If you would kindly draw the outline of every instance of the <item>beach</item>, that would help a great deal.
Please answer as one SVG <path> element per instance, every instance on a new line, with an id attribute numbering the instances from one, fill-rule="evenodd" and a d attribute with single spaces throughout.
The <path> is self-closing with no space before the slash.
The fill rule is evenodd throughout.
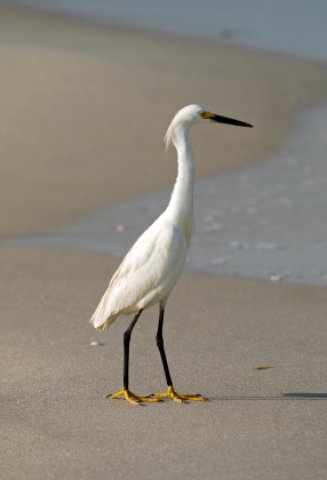
<path id="1" fill-rule="evenodd" d="M 83 249 L 15 244 L 11 239 L 43 233 L 149 193 L 172 187 L 176 172 L 174 152 L 164 153 L 163 135 L 174 112 L 183 105 L 196 102 L 256 125 L 252 132 L 232 131 L 225 126 L 218 135 L 213 127 L 194 130 L 192 140 L 197 158 L 197 178 L 202 179 L 263 163 L 268 157 L 278 153 L 299 112 L 322 105 L 327 99 L 327 69 L 323 64 L 270 53 L 253 51 L 202 39 L 186 39 L 102 25 L 72 18 L 0 5 L 1 104 L 0 141 L 2 171 L 0 269 L 1 299 L 1 479 L 98 479 L 127 477 L 164 479 L 181 477 L 215 479 L 325 479 L 327 470 L 326 453 L 326 288 L 307 285 L 293 285 L 188 271 L 182 277 L 169 302 L 165 330 L 165 344 L 177 390 L 198 391 L 210 399 L 206 403 L 178 405 L 170 401 L 134 409 L 121 400 L 108 402 L 103 396 L 120 388 L 122 371 L 122 338 L 129 319 L 119 319 L 105 335 L 97 332 L 87 323 L 119 260 L 108 255 Z M 157 309 L 146 310 L 133 336 L 131 351 L 131 389 L 144 395 L 166 388 L 155 341 Z"/>

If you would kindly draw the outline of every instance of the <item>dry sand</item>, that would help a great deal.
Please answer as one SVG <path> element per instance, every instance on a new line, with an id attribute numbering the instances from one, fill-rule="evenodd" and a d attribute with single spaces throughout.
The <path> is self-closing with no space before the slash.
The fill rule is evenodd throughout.
<path id="1" fill-rule="evenodd" d="M 104 394 L 120 388 L 122 365 L 122 335 L 128 320 L 120 320 L 103 336 L 86 323 L 114 268 L 117 260 L 87 252 L 2 246 L 0 252 L 1 324 L 1 427 L 0 478 L 8 480 L 27 479 L 190 478 L 233 480 L 325 479 L 327 471 L 326 448 L 326 364 L 326 290 L 188 273 L 184 275 L 169 303 L 166 327 L 166 345 L 176 385 L 182 392 L 197 389 L 212 400 L 204 404 L 180 405 L 168 402 L 134 409 L 122 401 L 104 401 Z M 207 128 L 193 133 L 195 148 L 201 155 L 197 171 L 200 177 L 259 161 L 278 148 L 298 109 L 318 102 L 327 91 L 327 75 L 325 67 L 283 57 L 224 47 L 206 42 L 179 40 L 105 28 L 66 19 L 0 7 L 1 105 L 1 235 L 7 236 L 39 230 L 171 183 L 176 169 L 171 155 L 164 159 L 161 141 L 165 127 L 176 108 L 186 103 L 199 102 L 257 125 L 251 134 L 240 132 L 236 143 L 227 127 L 219 137 Z M 164 380 L 154 340 L 157 313 L 153 308 L 145 313 L 132 340 L 131 387 L 142 394 L 164 388 Z M 254 370 L 259 364 L 275 367 L 267 370 Z M 94 339 L 105 344 L 96 348 L 89 345 Z"/>

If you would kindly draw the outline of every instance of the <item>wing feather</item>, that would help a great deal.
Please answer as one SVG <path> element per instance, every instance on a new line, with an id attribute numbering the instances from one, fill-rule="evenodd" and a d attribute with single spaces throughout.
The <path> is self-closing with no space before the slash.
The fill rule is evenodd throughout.
<path id="1" fill-rule="evenodd" d="M 122 313 L 133 313 L 148 306 L 168 294 L 175 284 L 183 267 L 185 259 L 185 242 L 179 231 L 172 224 L 164 223 L 159 218 L 135 243 L 129 251 L 114 274 L 104 295 L 91 319 L 91 323 L 97 328 L 105 329 Z"/>

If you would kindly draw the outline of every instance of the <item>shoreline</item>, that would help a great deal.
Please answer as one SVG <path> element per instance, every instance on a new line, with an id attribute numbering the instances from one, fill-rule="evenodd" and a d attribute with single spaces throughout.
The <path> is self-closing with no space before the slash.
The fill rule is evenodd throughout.
<path id="1" fill-rule="evenodd" d="M 308 111 L 298 118 L 292 134 L 278 155 L 254 166 L 246 166 L 238 170 L 207 179 L 197 180 L 194 193 L 195 207 L 193 239 L 186 264 L 187 271 L 216 274 L 220 276 L 258 279 L 286 284 L 327 287 L 327 271 L 324 265 L 326 246 L 324 242 L 324 227 L 327 221 L 325 205 L 325 197 L 327 172 L 324 152 L 327 146 L 324 129 L 327 110 L 326 106 Z M 142 232 L 162 213 L 168 203 L 171 191 L 168 189 L 150 194 L 146 194 L 97 212 L 85 218 L 56 227 L 38 235 L 0 239 L 0 245 L 6 245 L 76 249 L 81 252 L 92 252 L 122 258 Z"/>
<path id="2" fill-rule="evenodd" d="M 109 118 L 113 132 L 108 131 L 108 138 L 102 137 L 105 130 L 105 113 L 102 109 L 102 119 L 97 118 L 101 102 L 105 100 L 105 84 L 101 82 L 101 89 L 94 94 L 91 84 L 86 86 L 85 67 L 95 59 L 98 68 L 101 60 L 105 63 L 103 71 L 112 84 L 111 73 L 115 72 L 115 85 L 124 104 L 114 113 L 120 115 L 120 110 L 128 112 L 128 103 L 124 95 L 125 91 L 132 100 L 129 90 L 134 88 L 133 75 L 149 76 L 157 80 L 156 69 L 168 81 L 172 79 L 178 83 L 181 93 L 185 88 L 181 79 L 192 69 L 197 70 L 212 61 L 209 79 L 196 77 L 194 82 L 200 85 L 196 90 L 200 91 L 213 88 L 213 79 L 220 76 L 220 62 L 214 61 L 217 55 L 235 70 L 235 57 L 243 61 L 245 72 L 245 81 L 255 80 L 255 86 L 261 88 L 261 95 L 252 105 L 248 104 L 249 99 L 237 83 L 227 87 L 227 92 L 237 94 L 241 102 L 241 108 L 253 112 L 262 119 L 262 123 L 237 113 L 221 112 L 234 117 L 253 121 L 255 128 L 249 133 L 222 127 L 217 133 L 211 128 L 200 128 L 191 133 L 197 159 L 197 180 L 204 199 L 205 185 L 225 193 L 207 202 L 207 210 L 213 212 L 216 205 L 224 204 L 224 197 L 229 198 L 223 183 L 230 180 L 232 174 L 251 176 L 256 165 L 265 165 L 280 153 L 288 151 L 287 143 L 293 138 L 299 118 L 309 108 L 318 108 L 318 104 L 327 99 L 327 66 L 313 61 L 300 60 L 277 54 L 268 54 L 232 46 L 227 47 L 211 40 L 185 39 L 158 34 L 152 35 L 147 32 L 114 28 L 60 14 L 50 14 L 23 9 L 6 7 L 4 11 L 11 29 L 2 29 L 0 39 L 7 39 L 7 43 L 1 47 L 3 51 L 8 50 L 6 59 L 10 60 L 10 53 L 20 53 L 22 38 L 25 38 L 24 52 L 28 60 L 36 56 L 46 80 L 59 60 L 64 77 L 56 76 L 56 86 L 51 78 L 50 92 L 43 92 L 49 104 L 44 107 L 37 102 L 33 86 L 29 85 L 29 96 L 23 109 L 35 119 L 31 136 L 35 136 L 35 161 L 37 169 L 44 169 L 42 175 L 26 172 L 30 185 L 20 179 L 20 188 L 25 187 L 26 192 L 24 196 L 15 195 L 12 199 L 18 203 L 23 201 L 25 209 L 30 186 L 41 180 L 50 192 L 39 190 L 29 207 L 30 214 L 23 213 L 25 222 L 33 225 L 22 231 L 16 216 L 22 218 L 18 210 L 13 214 L 8 207 L 9 218 L 4 218 L 2 244 L 7 244 L 23 235 L 20 244 L 47 244 L 56 247 L 59 243 L 63 246 L 83 245 L 91 249 L 121 255 L 126 251 L 144 228 L 152 222 L 151 212 L 140 221 L 139 231 L 135 226 L 129 234 L 130 217 L 125 207 L 132 211 L 146 211 L 148 203 L 157 204 L 163 190 L 170 189 L 174 182 L 176 165 L 174 150 L 168 152 L 167 158 L 163 158 L 163 147 L 159 153 L 161 143 L 159 121 L 150 126 L 147 118 L 140 117 L 136 132 L 130 130 L 135 128 L 134 115 L 126 122 L 121 123 Z M 195 236 L 192 251 L 197 251 L 198 258 L 189 257 L 189 268 L 226 275 L 238 274 L 244 277 L 275 278 L 282 279 L 290 277 L 290 269 L 284 266 L 288 251 L 280 240 L 273 241 L 272 229 L 268 235 L 261 226 L 254 236 L 245 231 L 246 238 L 238 238 L 239 234 L 227 220 L 227 230 L 232 232 L 230 238 L 220 231 L 220 238 L 225 247 L 216 246 L 210 239 L 211 225 L 202 222 L 202 229 L 209 231 L 207 238 Z M 71 110 L 62 104 L 60 113 L 53 109 L 61 92 L 74 94 L 70 77 L 72 73 L 81 86 L 77 96 L 70 105 Z M 184 50 L 183 64 L 175 61 L 182 59 L 179 53 L 172 66 L 168 62 L 152 64 L 158 52 L 161 60 L 171 45 Z M 234 180 L 230 187 L 240 198 L 233 203 L 233 195 L 230 204 L 236 203 L 224 217 L 225 225 L 227 216 L 233 218 L 233 210 L 237 209 L 237 203 L 250 202 L 253 213 L 253 200 L 257 205 L 256 194 L 249 192 L 247 201 L 241 198 L 237 191 L 242 182 Z M 137 103 L 146 117 L 148 109 L 155 111 L 155 103 L 145 87 L 142 91 L 144 104 Z M 129 225 L 125 238 L 116 239 L 121 245 L 114 245 L 113 236 L 114 222 Z M 312 266 L 311 283 L 324 284 L 326 276 L 318 266 Z M 76 132 L 83 135 L 70 138 L 60 127 L 62 114 L 66 125 L 69 120 Z M 89 119 L 75 116 L 77 112 L 89 113 L 82 103 L 87 92 L 92 98 L 86 100 L 93 114 L 92 124 Z M 136 63 L 128 48 L 133 39 L 137 52 L 142 53 L 143 66 Z M 35 135 L 42 126 L 36 116 L 40 112 L 43 117 L 46 141 L 41 143 Z M 280 83 L 278 88 L 267 79 L 267 73 L 274 69 L 273 73 Z M 53 128 L 60 139 L 64 137 L 65 143 L 61 148 L 51 137 Z M 61 199 L 53 189 L 54 185 L 66 184 Z M 47 151 L 46 158 L 42 157 L 43 151 L 37 151 L 38 146 L 54 149 L 53 155 Z M 254 268 L 252 254 L 261 257 L 261 270 L 257 264 Z M 298 271 L 294 278 L 295 283 L 307 283 Z M 20 156 L 19 146 L 11 145 L 11 154 Z M 270 118 L 269 106 L 274 108 L 279 101 L 280 111 L 273 109 L 274 119 Z M 2 195 L 12 195 L 10 180 L 8 187 L 4 187 Z M 20 27 L 21 31 L 20 41 L 10 44 Z M 98 191 L 105 182 L 110 195 Z M 74 227 L 85 240 L 74 239 Z M 294 75 L 298 72 L 302 74 L 301 79 L 306 78 L 302 85 Z M 14 129 L 9 128 L 4 143 L 12 136 Z M 90 77 L 91 82 L 98 82 L 96 70 Z M 61 157 L 60 164 L 63 174 L 57 169 L 57 155 Z M 6 219 L 15 220 L 14 229 L 11 221 L 7 232 Z M 30 114 L 34 99 L 37 114 Z M 96 148 L 96 166 L 92 166 L 94 149 Z M 53 35 L 59 27 L 61 31 L 60 39 Z M 112 167 L 118 175 L 112 183 Z M 226 225 L 222 226 L 215 217 L 218 229 L 225 229 Z M 54 121 L 49 121 L 45 116 L 53 113 Z M 265 192 L 261 189 L 261 203 L 265 201 Z M 283 186 L 284 196 L 289 194 L 287 186 Z M 102 225 L 110 224 L 105 235 Z M 110 51 L 105 54 L 104 45 L 109 45 Z M 87 233 L 90 228 L 93 232 L 94 240 Z M 124 80 L 124 86 L 118 85 L 120 77 Z M 102 245 L 100 241 L 111 244 L 111 248 Z M 154 174 L 157 169 L 161 171 L 158 179 Z M 40 85 L 41 89 L 47 88 L 44 80 Z M 109 39 L 119 42 L 112 47 Z M 75 76 L 75 70 L 82 73 L 80 78 Z M 83 184 L 86 194 L 78 191 Z M 23 167 L 17 157 L 16 167 Z M 115 153 L 111 156 L 110 150 L 114 144 Z M 81 184 L 74 182 L 76 173 Z M 237 224 L 242 223 L 242 218 L 236 217 Z M 125 74 L 128 70 L 130 79 L 125 80 Z M 31 145 L 31 138 L 26 135 L 26 141 Z M 98 167 L 104 170 L 103 176 L 99 174 Z M 150 127 L 150 137 L 144 132 Z M 272 130 L 265 125 L 271 121 Z M 199 241 L 207 246 L 202 250 Z M 160 162 L 152 162 L 155 155 Z M 79 169 L 82 164 L 84 172 L 80 174 Z M 160 204 L 156 216 L 164 206 Z M 254 191 L 257 180 L 252 180 Z M 37 204 L 38 196 L 44 203 Z M 158 107 L 157 116 L 163 112 Z M 218 208 L 217 213 L 220 218 L 222 213 Z M 242 258 L 242 248 L 247 252 Z M 293 268 L 297 269 L 295 256 Z M 206 216 L 203 203 L 202 215 Z M 291 276 L 287 283 L 294 283 Z M 180 80 L 175 77 L 176 73 L 181 76 Z M 232 75 L 228 70 L 223 75 Z M 133 111 L 138 111 L 133 102 Z M 124 156 L 124 165 L 119 164 Z M 282 111 L 284 118 L 278 119 Z M 318 79 L 318 72 L 324 74 Z M 256 242 L 254 237 L 263 239 Z M 322 81 L 326 76 L 326 86 Z M 72 184 L 72 192 L 67 188 Z M 71 99 L 66 97 L 69 106 Z M 90 192 L 90 179 L 93 184 Z M 309 257 L 317 263 L 310 253 Z M 201 225 L 198 217 L 196 224 Z M 26 160 L 31 160 L 32 153 Z M 2 204 L 7 204 L 6 197 Z M 100 243 L 100 248 L 93 243 Z M 127 131 L 132 140 L 126 136 Z M 314 181 L 308 177 L 307 182 Z M 285 79 L 289 84 L 284 86 Z M 244 209 L 243 216 L 248 214 Z M 152 141 L 152 133 L 156 141 Z M 284 169 L 282 161 L 280 168 Z"/>
<path id="3" fill-rule="evenodd" d="M 192 41 L 109 29 L 65 18 L 1 7 L 2 11 L 1 47 L 3 64 L 8 66 L 3 81 L 9 102 L 5 100 L 2 154 L 5 186 L 1 193 L 2 204 L 9 205 L 3 214 L 2 235 L 8 236 L 46 231 L 50 227 L 71 221 L 135 197 L 173 185 L 176 168 L 174 154 L 169 153 L 165 158 L 162 137 L 171 117 L 180 106 L 194 101 L 222 109 L 221 113 L 253 122 L 255 126 L 251 135 L 238 131 L 238 142 L 234 141 L 235 132 L 225 129 L 218 137 L 210 128 L 192 132 L 193 144 L 198 158 L 197 177 L 203 178 L 262 162 L 280 148 L 294 121 L 296 113 L 327 98 L 327 68 L 316 62 L 294 60 L 277 54 L 269 55 L 232 46 L 227 47 L 208 41 Z M 19 171 L 26 166 L 26 159 L 31 173 L 20 181 L 21 199 L 14 194 Z M 23 69 L 25 78 L 23 82 L 17 80 Z M 23 97 L 14 100 L 18 88 Z M 20 35 L 18 43 L 13 40 L 18 31 Z M 237 78 L 242 74 L 242 90 Z M 54 112 L 54 119 L 49 118 L 49 112 Z M 33 175 L 33 170 L 38 172 L 37 180 Z M 121 190 L 122 181 L 128 184 Z M 182 80 L 187 75 L 188 85 Z M 60 27 L 60 39 L 56 34 Z"/>

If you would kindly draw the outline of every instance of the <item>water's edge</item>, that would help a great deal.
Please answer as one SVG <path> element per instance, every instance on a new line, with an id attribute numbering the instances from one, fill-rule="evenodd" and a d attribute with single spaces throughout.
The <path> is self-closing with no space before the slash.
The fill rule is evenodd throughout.
<path id="1" fill-rule="evenodd" d="M 268 160 L 263 164 L 209 179 L 197 181 L 195 193 L 195 230 L 187 265 L 189 269 L 220 274 L 315 285 L 327 285 L 327 266 L 326 262 L 327 244 L 327 138 L 324 131 L 327 120 L 327 107 L 307 111 L 299 117 L 293 133 L 281 150 L 281 154 Z M 122 256 L 141 233 L 164 209 L 169 199 L 170 191 L 165 191 L 143 196 L 109 209 L 80 221 L 52 230 L 47 235 L 3 240 L 2 243 L 80 248 L 109 254 L 118 257 Z"/>

